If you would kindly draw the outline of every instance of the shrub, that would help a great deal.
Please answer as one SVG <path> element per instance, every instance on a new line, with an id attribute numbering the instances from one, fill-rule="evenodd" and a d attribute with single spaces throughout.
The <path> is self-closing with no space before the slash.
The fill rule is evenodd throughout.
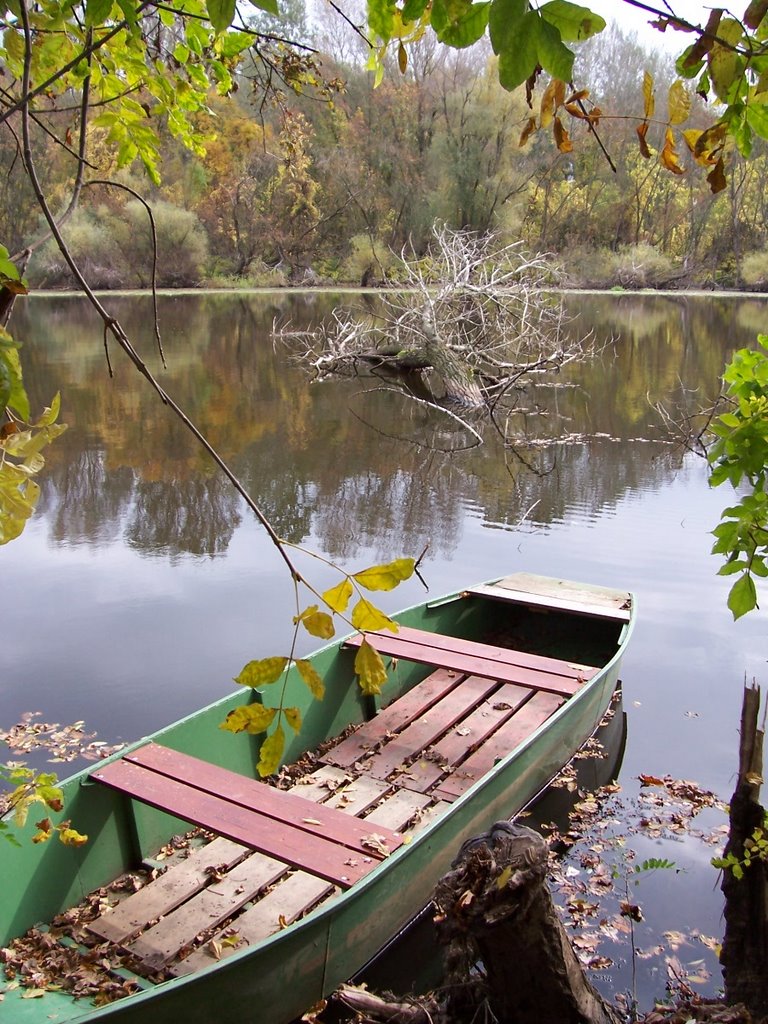
<path id="1" fill-rule="evenodd" d="M 743 258 L 741 266 L 741 274 L 745 287 L 757 291 L 768 291 L 768 250 L 763 249 L 749 254 Z"/>
<path id="2" fill-rule="evenodd" d="M 574 287 L 615 288 L 629 289 L 663 287 L 674 273 L 674 264 L 672 259 L 645 242 L 637 245 L 624 247 L 616 252 L 606 248 L 592 249 L 585 248 L 572 251 L 569 255 L 567 269 L 567 284 Z"/>
<path id="3" fill-rule="evenodd" d="M 100 220 L 99 212 L 88 209 L 79 209 L 63 224 L 62 233 L 73 257 L 93 288 L 119 288 L 125 282 L 126 270 L 121 253 L 117 252 L 108 227 Z M 54 240 L 50 239 L 31 259 L 27 275 L 34 287 L 70 288 L 75 286 L 74 279 Z"/>
<path id="4" fill-rule="evenodd" d="M 350 239 L 350 251 L 341 268 L 340 279 L 358 284 L 379 284 L 387 280 L 397 277 L 400 261 L 390 249 L 378 238 L 372 238 L 367 234 L 359 234 Z"/>
<path id="5" fill-rule="evenodd" d="M 94 288 L 150 287 L 152 279 L 152 240 L 150 224 L 146 209 L 138 200 L 132 200 L 120 207 L 79 208 L 63 227 L 62 233 L 73 256 L 89 282 Z M 196 286 L 204 279 L 208 257 L 207 235 L 196 214 L 164 201 L 156 201 L 152 206 L 158 242 L 157 283 L 160 287 Z M 28 276 L 37 287 L 73 287 L 74 280 L 55 242 L 51 239 L 31 261 Z"/>
<path id="6" fill-rule="evenodd" d="M 204 278 L 208 256 L 208 241 L 206 232 L 196 214 L 161 200 L 151 203 L 157 237 L 157 284 L 161 287 L 181 287 L 199 285 Z M 112 235 L 118 248 L 131 269 L 129 284 L 147 288 L 151 283 L 153 256 L 151 226 L 145 207 L 137 200 L 131 200 L 123 207 L 123 216 L 114 218 L 110 225 Z"/>

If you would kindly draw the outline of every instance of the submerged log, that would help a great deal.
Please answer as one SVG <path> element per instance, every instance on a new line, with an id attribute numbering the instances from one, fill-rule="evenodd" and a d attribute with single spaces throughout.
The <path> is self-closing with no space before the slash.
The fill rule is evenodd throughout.
<path id="1" fill-rule="evenodd" d="M 739 773 L 736 787 L 730 803 L 730 830 L 725 852 L 726 860 L 731 853 L 741 868 L 735 874 L 731 867 L 724 870 L 721 886 L 725 899 L 725 935 L 720 958 L 724 975 L 726 1002 L 743 1003 L 757 1019 L 768 1016 L 768 878 L 768 862 L 753 852 L 744 860 L 755 835 L 768 840 L 768 832 L 765 828 L 765 811 L 759 802 L 762 775 L 764 731 L 758 728 L 760 689 L 753 685 L 745 689 L 742 710 L 740 738 Z"/>
<path id="2" fill-rule="evenodd" d="M 618 1024 L 620 1017 L 587 980 L 556 911 L 547 886 L 548 846 L 541 836 L 527 828 L 500 821 L 486 833 L 464 844 L 450 871 L 439 883 L 434 898 L 440 939 L 447 946 L 446 964 L 457 982 L 454 989 L 448 977 L 448 988 L 452 993 L 448 1018 L 469 1020 L 485 998 L 499 1024 Z M 486 979 L 479 978 L 474 990 L 466 984 L 468 963 L 482 963 Z"/>

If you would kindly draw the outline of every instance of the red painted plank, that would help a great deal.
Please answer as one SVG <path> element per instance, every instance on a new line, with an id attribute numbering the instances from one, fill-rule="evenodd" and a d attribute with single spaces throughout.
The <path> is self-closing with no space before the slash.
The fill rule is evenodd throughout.
<path id="1" fill-rule="evenodd" d="M 393 733 L 407 726 L 461 682 L 463 676 L 443 669 L 438 669 L 359 728 L 353 733 L 330 750 L 321 758 L 322 762 L 345 768 L 349 767 Z"/>
<path id="2" fill-rule="evenodd" d="M 404 626 L 398 626 L 397 638 L 452 652 L 481 657 L 506 664 L 538 670 L 572 679 L 588 679 L 598 671 L 595 667 L 573 663 L 552 657 L 537 655 L 511 648 L 507 648 Z M 374 635 L 393 635 L 388 631 L 377 631 Z"/>
<path id="3" fill-rule="evenodd" d="M 427 756 L 416 760 L 400 780 L 400 785 L 410 790 L 422 793 L 426 792 L 440 779 L 491 737 L 496 730 L 519 710 L 534 692 L 529 689 L 506 684 L 460 722 L 426 752 Z"/>
<path id="4" fill-rule="evenodd" d="M 545 693 L 537 693 L 484 744 L 434 790 L 432 796 L 437 799 L 454 800 L 468 789 L 480 778 L 493 767 L 496 762 L 513 750 L 528 737 L 563 703 L 556 695 Z"/>
<path id="5" fill-rule="evenodd" d="M 502 682 L 519 684 L 543 691 L 568 696 L 573 695 L 587 678 L 574 679 L 522 666 L 506 664 L 486 658 L 443 649 L 403 639 L 396 635 L 380 633 L 367 633 L 365 637 L 380 654 L 441 667 L 458 672 L 493 679 Z M 358 634 L 344 642 L 349 646 L 360 646 L 363 638 Z M 594 675 L 596 668 L 587 674 Z"/>
<path id="6" fill-rule="evenodd" d="M 364 857 L 355 854 L 347 848 L 262 815 L 149 770 L 121 759 L 93 772 L 91 778 L 152 806 L 253 848 L 343 887 L 348 887 L 371 870 L 379 862 L 372 852 Z"/>
<path id="7" fill-rule="evenodd" d="M 378 779 L 385 779 L 397 768 L 440 738 L 449 729 L 464 718 L 481 702 L 498 688 L 496 681 L 475 677 L 469 677 L 404 730 L 383 745 L 381 749 L 365 762 L 364 771 Z"/>
<path id="8" fill-rule="evenodd" d="M 363 822 L 339 810 L 275 788 L 191 756 L 154 743 L 150 743 L 124 755 L 123 760 L 139 765 L 206 793 L 222 797 L 228 802 L 290 825 L 299 830 L 343 845 L 354 851 L 365 855 L 371 852 L 364 842 L 370 831 Z M 402 837 L 391 831 L 386 837 L 390 853 L 402 844 Z"/>

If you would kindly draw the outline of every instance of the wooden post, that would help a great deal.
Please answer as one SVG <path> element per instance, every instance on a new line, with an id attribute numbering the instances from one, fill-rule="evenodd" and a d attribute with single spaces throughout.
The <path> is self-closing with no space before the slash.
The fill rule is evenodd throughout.
<path id="1" fill-rule="evenodd" d="M 720 958 L 723 969 L 726 1001 L 730 1004 L 743 1003 L 758 1020 L 768 1015 L 768 864 L 762 858 L 754 858 L 749 866 L 743 866 L 743 878 L 737 878 L 731 868 L 724 871 L 721 886 L 725 899 L 725 935 Z M 730 803 L 730 829 L 725 855 L 732 854 L 743 865 L 745 844 L 757 829 L 763 832 L 766 812 L 759 802 L 762 773 L 764 729 L 758 729 L 760 689 L 754 685 L 745 688 L 742 710 L 738 781 Z"/>
<path id="2" fill-rule="evenodd" d="M 527 828 L 501 821 L 481 836 L 464 844 L 450 871 L 438 885 L 434 899 L 441 942 L 447 946 L 446 963 L 453 976 L 446 979 L 451 997 L 448 1018 L 471 1020 L 473 1006 L 477 1008 L 485 997 L 499 1024 L 618 1024 L 620 1017 L 587 980 L 556 911 L 547 886 L 548 846 L 541 836 Z M 482 962 L 486 980 L 467 984 L 467 963 Z"/>

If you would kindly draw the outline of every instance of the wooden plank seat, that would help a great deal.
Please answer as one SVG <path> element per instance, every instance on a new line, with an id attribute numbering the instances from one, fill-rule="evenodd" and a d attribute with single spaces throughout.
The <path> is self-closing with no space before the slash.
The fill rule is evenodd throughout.
<path id="1" fill-rule="evenodd" d="M 93 772 L 91 778 L 136 799 L 182 819 L 204 827 L 222 836 L 346 889 L 370 871 L 382 857 L 382 853 L 366 841 L 371 828 L 348 814 L 313 802 L 153 743 L 149 743 Z M 377 829 L 377 835 L 390 853 L 402 844 L 402 836 L 390 829 Z"/>
<path id="2" fill-rule="evenodd" d="M 401 626 L 395 635 L 385 630 L 352 635 L 345 642 L 346 646 L 359 647 L 365 638 L 381 654 L 462 673 L 525 686 L 565 696 L 571 696 L 598 671 L 597 667 L 574 664 L 561 660 Z"/>
<path id="3" fill-rule="evenodd" d="M 213 959 L 224 960 L 244 944 L 255 943 L 292 923 L 332 894 L 334 889 L 300 871 L 289 876 L 213 936 L 213 943 L 206 942 L 169 968 L 168 973 L 175 977 L 187 975 L 210 965 Z M 386 828 L 406 831 L 417 830 L 430 819 L 424 811 L 432 811 L 434 806 L 429 798 L 419 794 L 396 791 L 377 803 L 373 810 L 365 809 L 365 819 L 371 832 L 379 833 Z M 391 789 L 378 782 L 361 777 L 349 780 L 333 793 L 325 792 L 328 802 L 341 805 L 346 813 L 358 813 L 377 791 L 379 797 Z M 309 780 L 322 779 L 334 768 L 322 767 L 311 775 Z M 155 942 L 153 934 L 158 926 L 141 938 L 148 946 Z M 316 787 L 312 780 L 309 787 L 319 801 L 322 784 Z M 233 932 L 237 935 L 234 945 L 222 941 Z M 170 917 L 178 917 L 179 910 Z"/>
<path id="4" fill-rule="evenodd" d="M 516 573 L 491 583 L 468 588 L 466 594 L 553 610 L 562 610 L 590 617 L 612 619 L 622 622 L 629 622 L 631 615 L 631 595 L 627 592 L 604 587 L 548 578 L 526 573 Z"/>

